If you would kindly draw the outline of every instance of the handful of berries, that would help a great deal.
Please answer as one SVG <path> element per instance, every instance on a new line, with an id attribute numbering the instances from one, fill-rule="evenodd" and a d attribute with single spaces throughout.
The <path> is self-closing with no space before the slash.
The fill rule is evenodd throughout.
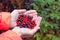
<path id="1" fill-rule="evenodd" d="M 28 28 L 33 29 L 36 25 L 35 21 L 31 19 L 34 19 L 32 18 L 34 17 L 30 16 L 22 14 L 23 15 L 19 15 L 17 21 L 16 19 L 17 26 L 19 26 L 21 28 Z"/>

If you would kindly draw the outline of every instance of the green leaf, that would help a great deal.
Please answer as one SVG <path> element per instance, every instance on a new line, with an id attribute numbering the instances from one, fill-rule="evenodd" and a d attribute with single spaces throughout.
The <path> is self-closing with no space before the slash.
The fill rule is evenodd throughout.
<path id="1" fill-rule="evenodd" d="M 36 37 L 36 40 L 40 40 L 40 34 L 38 33 L 37 32 L 34 36 L 35 39 Z"/>
<path id="2" fill-rule="evenodd" d="M 51 4 L 56 0 L 45 0 L 46 3 Z"/>
<path id="3" fill-rule="evenodd" d="M 47 3 L 43 0 L 38 0 L 38 3 L 42 6 L 43 6 Z"/>
<path id="4" fill-rule="evenodd" d="M 38 10 L 39 8 L 36 4 L 32 3 L 31 6 L 33 6 L 35 10 Z"/>

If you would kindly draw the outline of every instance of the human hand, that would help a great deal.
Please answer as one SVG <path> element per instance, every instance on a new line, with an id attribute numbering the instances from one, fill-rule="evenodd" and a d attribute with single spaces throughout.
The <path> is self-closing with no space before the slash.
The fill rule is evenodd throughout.
<path id="1" fill-rule="evenodd" d="M 40 29 L 39 25 L 42 19 L 42 17 L 38 16 L 37 17 L 37 12 L 34 10 L 28 10 L 30 11 L 26 11 L 22 14 L 24 14 L 28 15 L 33 16 L 33 20 L 35 20 L 36 25 L 33 29 L 25 28 L 21 28 L 16 26 L 15 24 L 17 23 L 14 24 L 16 27 L 12 30 L 18 33 L 19 34 L 24 35 L 29 34 L 27 35 L 32 35 L 39 29 Z M 14 12 L 13 10 L 14 15 L 16 12 L 17 11 Z M 16 19 L 15 20 L 16 22 Z"/>
<path id="2" fill-rule="evenodd" d="M 10 24 L 11 28 L 17 27 L 15 26 L 17 25 L 16 22 L 17 19 L 19 14 L 22 13 L 22 14 L 26 12 L 26 10 L 24 9 L 20 9 L 22 10 L 14 10 L 11 14 L 11 20 Z"/>

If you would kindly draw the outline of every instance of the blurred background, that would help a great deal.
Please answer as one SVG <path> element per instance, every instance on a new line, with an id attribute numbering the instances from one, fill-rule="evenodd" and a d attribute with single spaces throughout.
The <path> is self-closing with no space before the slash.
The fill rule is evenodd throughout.
<path id="1" fill-rule="evenodd" d="M 27 38 L 29 37 L 25 38 L 22 39 L 24 40 L 60 40 L 60 0 L 0 0 L 0 12 L 4 11 L 5 12 L 11 12 L 15 9 L 27 9 L 28 10 L 33 9 L 37 11 L 38 12 L 38 16 L 41 16 L 42 17 L 42 21 L 40 25 L 40 30 L 36 33 L 32 36 L 34 37 Z"/>

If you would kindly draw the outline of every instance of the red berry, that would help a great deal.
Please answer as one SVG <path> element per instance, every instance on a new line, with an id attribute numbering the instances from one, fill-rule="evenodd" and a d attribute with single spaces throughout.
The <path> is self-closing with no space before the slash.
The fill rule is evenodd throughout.
<path id="1" fill-rule="evenodd" d="M 35 21 L 32 21 L 32 19 L 33 17 L 25 15 L 19 15 L 16 23 L 17 23 L 17 25 L 25 28 L 29 28 L 32 29 L 36 26 Z"/>

